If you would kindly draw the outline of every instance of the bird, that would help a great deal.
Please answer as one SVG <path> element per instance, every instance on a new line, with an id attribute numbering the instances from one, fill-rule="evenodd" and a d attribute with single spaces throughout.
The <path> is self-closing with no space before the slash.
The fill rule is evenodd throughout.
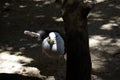
<path id="1" fill-rule="evenodd" d="M 65 50 L 64 41 L 60 34 L 57 32 L 50 32 L 48 36 L 43 40 L 42 45 L 42 49 L 43 53 L 44 53 L 49 57 L 57 58 L 62 55 L 63 55 Z"/>
<path id="2" fill-rule="evenodd" d="M 64 55 L 65 51 L 65 45 L 63 37 L 61 36 L 59 32 L 54 31 L 50 31 L 40 30 L 36 32 L 28 31 L 30 30 L 25 30 L 24 33 L 25 35 L 29 35 L 29 36 L 37 38 L 40 42 L 41 40 L 42 53 L 46 55 L 47 57 L 52 58 L 58 58 Z"/>

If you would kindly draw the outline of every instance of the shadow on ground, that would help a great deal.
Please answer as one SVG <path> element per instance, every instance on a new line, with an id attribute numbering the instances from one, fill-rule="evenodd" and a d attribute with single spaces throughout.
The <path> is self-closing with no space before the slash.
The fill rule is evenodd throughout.
<path id="1" fill-rule="evenodd" d="M 17 74 L 11 74 L 1 73 L 0 76 L 1 79 L 4 80 L 9 80 L 7 79 L 12 80 L 42 80 L 42 79 L 34 77 L 30 77 Z"/>

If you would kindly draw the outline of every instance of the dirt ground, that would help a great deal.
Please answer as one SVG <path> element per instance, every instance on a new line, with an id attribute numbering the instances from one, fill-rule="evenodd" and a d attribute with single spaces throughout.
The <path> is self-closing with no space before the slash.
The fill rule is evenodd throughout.
<path id="1" fill-rule="evenodd" d="M 45 80 L 65 80 L 66 68 L 66 62 L 63 58 L 59 60 L 59 62 L 53 59 L 49 59 L 49 58 L 44 56 L 41 52 L 41 43 L 37 41 L 37 39 L 26 36 L 23 34 L 24 30 L 38 31 L 38 30 L 42 29 L 53 30 L 57 30 L 63 32 L 64 32 L 63 27 L 63 22 L 61 18 L 61 12 L 59 7 L 55 4 L 49 1 L 53 1 L 51 0 L 28 0 L 30 1 L 24 0 L 1 0 L 0 3 L 0 34 L 0 78 L 2 79 L 11 78 L 11 80 L 39 80 L 39 78 Z M 95 6 L 90 13 L 88 17 L 88 29 L 89 33 L 90 49 L 92 61 L 92 74 L 93 80 L 120 80 L 120 31 L 120 0 L 97 0 L 98 3 Z"/>

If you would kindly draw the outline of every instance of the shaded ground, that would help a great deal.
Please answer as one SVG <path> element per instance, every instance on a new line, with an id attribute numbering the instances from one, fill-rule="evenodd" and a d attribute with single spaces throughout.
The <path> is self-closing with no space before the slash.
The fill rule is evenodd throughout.
<path id="1" fill-rule="evenodd" d="M 0 35 L 0 73 L 10 73 L 8 74 L 0 74 L 0 77 L 4 75 L 5 76 L 11 74 L 22 77 L 26 80 L 38 80 L 38 77 L 39 78 L 50 80 L 65 80 L 66 67 L 66 63 L 63 58 L 60 63 L 54 60 L 48 58 L 41 54 L 40 42 L 39 42 L 35 39 L 28 37 L 23 34 L 23 31 L 26 30 L 36 31 L 40 29 L 57 30 L 63 32 L 63 25 L 62 20 L 60 14 L 60 9 L 53 3 L 48 4 L 51 1 L 45 0 L 28 0 L 30 1 L 24 0 L 3 0 L 1 1 L 0 2 Z M 103 2 L 97 4 L 91 12 L 88 17 L 89 20 L 88 25 L 90 41 L 90 47 L 92 60 L 93 68 L 93 75 L 96 79 L 94 80 L 120 80 L 120 32 L 119 34 L 120 28 L 120 0 L 109 0 L 105 1 L 103 0 Z M 31 76 L 33 77 L 26 78 L 26 76 Z M 16 75 L 19 74 L 21 75 Z M 22 79 L 17 79 L 20 80 Z"/>

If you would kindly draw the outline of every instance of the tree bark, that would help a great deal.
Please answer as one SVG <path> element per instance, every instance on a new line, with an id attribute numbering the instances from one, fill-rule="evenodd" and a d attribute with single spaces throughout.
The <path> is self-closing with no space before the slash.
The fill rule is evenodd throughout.
<path id="1" fill-rule="evenodd" d="M 67 55 L 67 71 L 66 80 L 91 80 L 91 59 L 89 49 L 88 33 L 87 26 L 87 16 L 92 7 L 92 4 L 82 2 L 84 1 L 82 0 L 64 0 L 62 8 L 63 8 L 63 18 L 65 26 L 64 26 L 66 34 L 66 38 L 65 43 Z"/>

